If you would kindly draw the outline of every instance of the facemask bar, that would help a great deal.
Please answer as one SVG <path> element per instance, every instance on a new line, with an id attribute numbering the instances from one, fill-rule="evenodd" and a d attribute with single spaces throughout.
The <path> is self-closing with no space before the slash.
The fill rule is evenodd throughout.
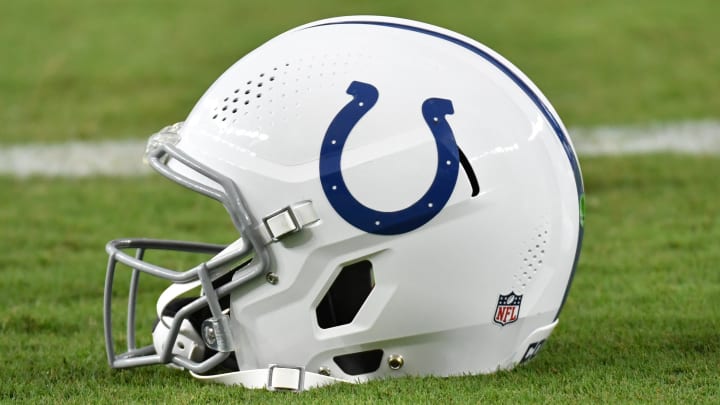
<path id="1" fill-rule="evenodd" d="M 150 239 L 121 239 L 108 242 L 105 249 L 109 255 L 106 277 L 104 300 L 104 320 L 105 338 L 108 361 L 112 368 L 121 368 L 171 363 L 198 373 L 205 373 L 222 363 L 230 354 L 235 346 L 232 341 L 226 342 L 225 348 L 202 362 L 196 362 L 181 356 L 173 355 L 172 351 L 183 320 L 203 307 L 209 307 L 214 325 L 222 329 L 223 337 L 231 340 L 228 315 L 223 314 L 219 301 L 234 289 L 268 270 L 271 258 L 254 221 L 237 186 L 231 179 L 204 165 L 175 146 L 179 138 L 178 131 L 181 124 L 175 124 L 151 136 L 146 153 L 147 160 L 152 167 L 166 177 L 188 188 L 221 202 L 229 213 L 233 223 L 240 233 L 241 239 L 228 246 L 192 242 Z M 139 279 L 141 272 L 176 283 L 200 282 L 204 294 L 181 308 L 174 316 L 160 353 L 157 353 L 154 345 L 137 348 L 135 336 L 135 314 Z M 120 355 L 115 355 L 112 327 L 112 291 L 116 265 L 118 261 L 132 269 L 128 308 L 127 342 L 128 350 Z M 211 259 L 185 271 L 176 271 L 149 263 L 143 260 L 146 250 L 166 250 L 210 254 L 215 255 Z M 170 157 L 221 186 L 222 192 L 173 171 L 166 165 Z M 227 272 L 229 267 L 248 260 L 252 254 L 252 261 L 235 275 L 232 281 L 216 288 L 212 284 L 212 280 Z M 122 249 L 136 249 L 134 257 Z"/>

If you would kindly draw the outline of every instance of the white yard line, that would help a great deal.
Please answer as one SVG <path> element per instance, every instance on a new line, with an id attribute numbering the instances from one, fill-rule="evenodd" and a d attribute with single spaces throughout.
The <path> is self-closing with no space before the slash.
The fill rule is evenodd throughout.
<path id="1" fill-rule="evenodd" d="M 0 146 L 0 175 L 9 175 L 19 177 L 25 177 L 34 175 L 45 176 L 79 177 L 92 175 L 135 176 L 152 172 L 142 161 L 145 144 L 145 140 L 126 140 L 120 141 L 86 142 L 69 142 L 57 144 L 34 144 L 7 146 Z M 720 154 L 720 121 L 692 121 L 650 126 L 579 128 L 571 129 L 570 133 L 579 156 L 602 155 L 661 152 L 665 151 L 694 154 Z"/>
<path id="2" fill-rule="evenodd" d="M 74 141 L 56 144 L 38 144 L 16 145 L 8 147 L 0 146 L 0 174 L 24 177 L 35 175 L 44 176 L 79 177 L 94 175 L 127 176 L 135 176 L 150 173 L 151 169 L 142 162 L 142 158 L 146 142 L 137 140 L 127 140 L 125 141 L 81 142 Z"/>
<path id="3" fill-rule="evenodd" d="M 577 152 L 580 156 L 618 154 L 631 154 L 660 152 L 664 151 L 693 154 L 720 154 L 720 121 L 688 121 L 659 125 L 622 127 L 612 126 L 585 129 L 579 128 L 570 131 Z"/>

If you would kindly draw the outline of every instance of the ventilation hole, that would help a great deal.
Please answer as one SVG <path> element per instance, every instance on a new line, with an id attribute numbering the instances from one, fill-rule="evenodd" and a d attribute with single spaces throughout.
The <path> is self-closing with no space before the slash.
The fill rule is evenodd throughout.
<path id="1" fill-rule="evenodd" d="M 216 119 L 218 116 L 216 113 L 212 118 L 212 119 Z"/>
<path id="2" fill-rule="evenodd" d="M 180 350 L 184 350 L 185 348 L 185 346 L 183 342 L 177 342 L 177 346 Z"/>
<path id="3" fill-rule="evenodd" d="M 226 121 L 226 117 L 224 117 L 223 116 L 222 121 Z"/>
<path id="4" fill-rule="evenodd" d="M 232 111 L 233 115 L 234 114 L 237 112 L 237 108 L 234 108 Z"/>
<path id="5" fill-rule="evenodd" d="M 250 94 L 250 90 L 247 90 L 243 93 L 247 95 L 248 94 Z"/>
<path id="6" fill-rule="evenodd" d="M 237 94 L 239 91 L 239 89 L 235 89 L 234 92 L 235 93 Z"/>
<path id="7" fill-rule="evenodd" d="M 244 103 L 246 105 L 250 104 L 249 103 L 249 100 L 245 100 Z"/>
<path id="8" fill-rule="evenodd" d="M 357 375 L 370 373 L 378 370 L 382 361 L 383 355 L 383 350 L 377 349 L 368 351 L 336 356 L 333 359 L 343 372 L 349 375 Z"/>
<path id="9" fill-rule="evenodd" d="M 226 103 L 229 99 L 229 97 L 226 97 L 224 100 Z"/>
<path id="10" fill-rule="evenodd" d="M 258 98 L 260 98 L 262 94 L 260 93 L 259 93 L 255 96 Z"/>
<path id="11" fill-rule="evenodd" d="M 228 107 L 226 106 L 225 105 L 222 109 L 222 111 L 226 111 Z"/>
<path id="12" fill-rule="evenodd" d="M 370 261 L 364 260 L 343 267 L 326 294 L 316 308 L 316 313 L 319 327 L 325 329 L 351 323 L 368 297 L 374 286 L 374 279 L 372 271 L 372 265 Z"/>
<path id="13" fill-rule="evenodd" d="M 234 98 L 233 101 L 233 103 L 236 103 L 238 100 L 238 98 Z"/>
<path id="14" fill-rule="evenodd" d="M 250 80 L 245 83 L 248 85 L 249 85 L 253 82 Z"/>
<path id="15" fill-rule="evenodd" d="M 272 75 L 269 79 L 269 81 L 274 81 L 275 79 L 274 75 L 273 77 Z"/>
<path id="16" fill-rule="evenodd" d="M 261 82 L 257 84 L 257 87 L 262 87 L 263 85 L 263 83 Z"/>

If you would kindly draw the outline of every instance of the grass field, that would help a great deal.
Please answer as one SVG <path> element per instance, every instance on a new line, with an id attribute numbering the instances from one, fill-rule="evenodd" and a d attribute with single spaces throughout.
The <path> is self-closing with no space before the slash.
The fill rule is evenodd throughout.
<path id="1" fill-rule="evenodd" d="M 232 231 L 220 207 L 157 176 L 132 178 L 49 179 L 0 177 L 0 377 L 0 402 L 59 403 L 150 403 L 299 402 L 322 403 L 635 403 L 639 402 L 720 403 L 720 156 L 655 155 L 581 158 L 587 194 L 586 238 L 578 272 L 558 327 L 539 356 L 524 367 L 494 375 L 378 381 L 359 386 L 337 385 L 298 396 L 199 384 L 187 374 L 160 367 L 112 372 L 107 366 L 102 335 L 102 302 L 106 240 L 122 236 L 143 236 L 224 242 Z M 341 14 L 387 14 L 423 20 L 460 31 L 492 46 L 518 65 L 544 90 L 569 126 L 613 125 L 720 117 L 720 23 L 720 3 L 709 1 L 538 1 L 530 3 L 491 1 L 425 2 L 413 1 L 370 1 L 341 3 L 330 1 L 255 3 L 213 0 L 192 5 L 161 1 L 32 1 L 0 2 L 0 123 L 0 145 L 87 139 L 116 139 L 142 136 L 184 117 L 205 88 L 235 59 L 277 33 L 310 20 Z M 152 301 L 157 293 L 145 290 L 143 300 Z"/>
<path id="2" fill-rule="evenodd" d="M 223 240 L 223 233 L 208 229 L 228 229 L 217 206 L 158 177 L 135 180 L 70 180 L 42 181 L 0 180 L 0 186 L 15 198 L 0 201 L 0 223 L 9 243 L 0 259 L 2 290 L 0 324 L 0 351 L 3 362 L 0 399 L 65 401 L 193 402 L 309 400 L 331 403 L 388 401 L 397 402 L 473 402 L 481 400 L 516 402 L 620 402 L 651 401 L 716 403 L 720 397 L 718 362 L 720 358 L 720 249 L 720 205 L 706 194 L 717 187 L 720 159 L 716 157 L 645 156 L 633 158 L 596 158 L 583 160 L 588 194 L 587 240 L 576 279 L 559 326 L 541 355 L 524 367 L 497 375 L 443 379 L 410 379 L 355 386 L 335 386 L 299 397 L 200 384 L 187 375 L 160 367 L 114 372 L 107 368 L 102 340 L 101 306 L 105 256 L 102 247 L 105 241 L 119 235 L 173 235 L 204 240 Z M 155 299 L 154 292 L 143 290 L 146 299 Z"/>

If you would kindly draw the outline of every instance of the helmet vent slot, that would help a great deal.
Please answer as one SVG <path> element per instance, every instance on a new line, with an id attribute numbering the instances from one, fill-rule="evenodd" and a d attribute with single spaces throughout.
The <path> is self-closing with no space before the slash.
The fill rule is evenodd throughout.
<path id="1" fill-rule="evenodd" d="M 287 74 L 290 64 L 284 64 L 282 71 L 277 67 L 273 67 L 270 73 L 260 72 L 255 80 L 247 80 L 235 87 L 230 95 L 223 98 L 214 109 L 212 113 L 212 119 L 224 121 L 229 118 L 229 109 L 232 108 L 232 114 L 236 114 L 240 112 L 247 114 L 249 106 L 254 103 L 254 108 L 260 108 L 259 100 L 264 96 L 261 90 L 265 89 L 269 91 L 273 89 L 273 84 L 277 84 L 278 74 Z"/>
<path id="2" fill-rule="evenodd" d="M 383 350 L 378 349 L 374 350 L 353 353 L 344 355 L 336 356 L 333 359 L 338 366 L 348 375 L 357 375 L 370 373 L 379 369 L 383 356 Z"/>
<path id="3" fill-rule="evenodd" d="M 520 271 L 514 276 L 517 284 L 518 292 L 522 292 L 533 280 L 539 270 L 543 267 L 543 263 L 546 252 L 549 235 L 547 224 L 544 226 L 538 227 L 528 244 L 524 253 Z"/>
<path id="4" fill-rule="evenodd" d="M 370 294 L 374 286 L 374 279 L 371 261 L 363 260 L 343 267 L 318 305 L 316 311 L 318 325 L 324 329 L 330 328 L 351 323 Z"/>

